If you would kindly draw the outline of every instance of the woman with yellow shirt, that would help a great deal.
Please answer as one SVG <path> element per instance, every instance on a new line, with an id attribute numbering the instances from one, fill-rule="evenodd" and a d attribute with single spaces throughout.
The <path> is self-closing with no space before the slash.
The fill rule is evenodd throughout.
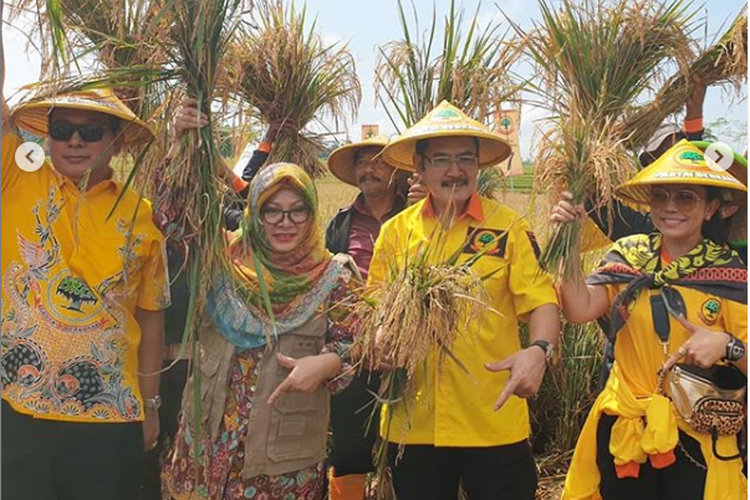
<path id="1" fill-rule="evenodd" d="M 701 434 L 692 429 L 659 387 L 659 371 L 678 362 L 705 368 L 718 364 L 732 364 L 747 376 L 747 269 L 715 229 L 721 204 L 746 203 L 747 187 L 705 157 L 700 149 L 684 139 L 616 191 L 617 196 L 629 204 L 649 208 L 657 232 L 650 235 L 636 235 L 617 240 L 599 267 L 586 281 L 580 274 L 562 282 L 561 295 L 564 314 L 571 323 L 585 323 L 606 316 L 608 336 L 615 344 L 615 362 L 606 386 L 597 399 L 579 437 L 563 493 L 564 500 L 675 499 L 725 500 L 747 498 L 747 485 L 739 458 L 728 460 L 719 457 L 738 456 L 736 437 Z M 551 220 L 565 224 L 583 215 L 583 209 L 561 201 L 553 210 Z"/>

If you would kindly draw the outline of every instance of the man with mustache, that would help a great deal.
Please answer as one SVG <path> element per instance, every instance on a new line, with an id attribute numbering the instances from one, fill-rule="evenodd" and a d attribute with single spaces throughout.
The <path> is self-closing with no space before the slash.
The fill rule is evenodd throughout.
<path id="1" fill-rule="evenodd" d="M 479 169 L 497 165 L 510 155 L 509 143 L 444 100 L 421 121 L 392 142 L 381 153 L 384 160 L 400 169 L 418 173 L 429 195 L 384 224 L 374 250 L 367 286 L 378 286 L 387 279 L 394 267 L 413 260 L 426 247 L 430 248 L 428 264 L 441 264 L 458 252 L 462 263 L 480 254 L 472 268 L 483 279 L 488 307 L 482 316 L 463 327 L 450 349 L 456 360 L 428 356 L 423 369 L 415 373 L 416 396 L 386 405 L 381 420 L 381 437 L 389 442 L 388 458 L 396 496 L 399 500 L 432 499 L 456 500 L 461 482 L 471 500 L 483 498 L 534 499 L 537 483 L 536 469 L 528 439 L 531 428 L 525 399 L 537 394 L 560 329 L 556 294 L 551 279 L 538 266 L 538 249 L 532 230 L 521 216 L 495 201 L 478 196 L 476 189 Z M 523 349 L 519 335 L 518 320 L 528 321 L 530 346 Z"/>
<path id="2" fill-rule="evenodd" d="M 395 169 L 377 157 L 388 142 L 388 137 L 376 136 L 359 142 L 343 146 L 332 153 L 328 161 L 329 170 L 339 179 L 345 183 L 359 188 L 361 192 L 352 204 L 340 210 L 330 222 L 326 232 L 326 247 L 333 253 L 349 253 L 354 259 L 363 277 L 367 277 L 375 241 L 384 222 L 400 212 L 406 205 L 406 200 L 399 186 Z M 371 414 L 372 392 L 377 392 L 379 385 L 378 373 L 362 373 L 356 377 L 348 388 L 331 399 L 331 425 L 332 434 L 331 447 L 328 460 L 332 467 L 329 476 L 329 494 L 331 500 L 363 500 L 365 496 L 366 474 L 374 471 L 372 460 L 372 452 L 377 430 L 377 422 L 368 426 L 368 420 Z"/>

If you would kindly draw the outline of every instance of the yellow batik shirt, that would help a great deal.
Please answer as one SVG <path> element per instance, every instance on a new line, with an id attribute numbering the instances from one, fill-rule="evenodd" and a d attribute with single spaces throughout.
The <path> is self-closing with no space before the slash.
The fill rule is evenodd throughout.
<path id="1" fill-rule="evenodd" d="M 82 194 L 73 182 L 58 173 L 47 162 L 35 172 L 25 172 L 16 165 L 14 154 L 23 139 L 10 132 L 2 141 L 2 368 L 2 398 L 18 412 L 44 419 L 84 422 L 126 422 L 142 420 L 144 416 L 138 381 L 138 348 L 142 334 L 134 315 L 137 308 L 153 311 L 165 309 L 170 301 L 163 238 L 152 222 L 149 204 L 132 191 L 126 191 L 112 215 L 108 217 L 124 187 L 120 183 L 107 179 Z"/>
<path id="2" fill-rule="evenodd" d="M 490 305 L 496 312 L 488 311 L 461 332 L 451 350 L 467 371 L 445 356 L 437 366 L 437 347 L 423 368 L 415 374 L 417 393 L 414 400 L 384 406 L 381 421 L 381 435 L 391 442 L 461 447 L 487 447 L 516 443 L 529 437 L 530 427 L 526 401 L 513 395 L 497 413 L 492 409 L 509 376 L 508 372 L 494 373 L 484 369 L 484 363 L 502 360 L 521 350 L 518 321 L 543 304 L 557 304 L 557 297 L 550 278 L 542 272 L 538 264 L 538 247 L 533 233 L 525 220 L 508 208 L 494 201 L 473 195 L 465 214 L 454 222 L 445 235 L 445 244 L 432 253 L 430 261 L 437 264 L 462 247 L 460 262 L 467 260 L 487 245 L 493 245 L 472 268 L 481 276 L 496 272 L 484 282 Z M 411 258 L 427 244 L 436 247 L 438 222 L 434 215 L 428 198 L 401 213 L 385 223 L 376 242 L 367 285 L 374 286 L 387 278 L 390 265 L 402 265 L 407 255 Z M 393 419 L 388 430 L 388 411 L 393 411 Z"/>

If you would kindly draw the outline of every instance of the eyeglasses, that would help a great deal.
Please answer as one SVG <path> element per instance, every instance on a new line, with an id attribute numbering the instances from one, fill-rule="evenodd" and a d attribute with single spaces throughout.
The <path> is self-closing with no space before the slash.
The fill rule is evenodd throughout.
<path id="1" fill-rule="evenodd" d="M 56 120 L 49 124 L 48 131 L 51 139 L 61 141 L 66 141 L 70 140 L 75 132 L 78 132 L 81 139 L 85 142 L 98 142 L 102 140 L 105 132 L 108 126 L 100 124 L 93 124 L 75 125 L 66 120 Z"/>
<path id="2" fill-rule="evenodd" d="M 649 198 L 649 203 L 652 209 L 661 209 L 668 205 L 672 199 L 679 210 L 686 211 L 690 211 L 695 208 L 699 200 L 705 199 L 693 191 L 686 189 L 671 191 L 660 188 L 653 188 L 650 193 Z"/>
<path id="3" fill-rule="evenodd" d="M 286 215 L 292 223 L 296 225 L 303 224 L 309 220 L 311 213 L 308 208 L 304 207 L 305 208 L 296 208 L 288 211 L 272 208 L 265 209 L 261 210 L 261 218 L 263 222 L 272 225 L 280 225 Z"/>
<path id="4" fill-rule="evenodd" d="M 456 158 L 444 157 L 443 156 L 430 159 L 431 158 L 425 157 L 433 168 L 441 170 L 447 170 L 454 163 L 459 169 L 468 169 L 478 165 L 478 159 L 476 156 L 468 155 L 464 155 Z"/>

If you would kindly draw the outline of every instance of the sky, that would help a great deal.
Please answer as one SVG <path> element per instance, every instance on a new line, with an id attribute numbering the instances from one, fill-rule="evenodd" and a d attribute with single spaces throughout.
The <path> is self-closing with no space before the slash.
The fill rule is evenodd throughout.
<path id="1" fill-rule="evenodd" d="M 379 124 L 382 133 L 396 133 L 381 105 L 377 105 L 373 82 L 378 46 L 402 38 L 396 0 L 307 0 L 308 12 L 317 16 L 317 29 L 326 41 L 346 43 L 354 56 L 362 88 L 362 102 L 357 116 L 350 123 L 340 124 L 340 140 L 359 140 L 361 124 Z M 4 89 L 6 96 L 12 97 L 22 85 L 35 82 L 39 77 L 40 59 L 33 49 L 28 49 L 26 33 L 30 25 L 22 20 L 14 26 L 4 28 L 7 73 Z M 480 23 L 499 22 L 503 31 L 509 26 L 500 10 L 525 29 L 540 17 L 537 2 L 530 0 L 500 0 L 496 1 L 457 0 L 457 5 L 470 17 L 479 6 Z M 747 123 L 747 100 L 734 98 L 720 88 L 708 88 L 704 111 L 704 124 L 723 118 L 746 129 Z M 738 0 L 709 0 L 702 4 L 694 3 L 699 18 L 707 21 L 706 39 L 711 42 L 721 30 L 728 25 L 746 2 Z M 521 108 L 521 151 L 524 158 L 533 157 L 535 133 L 542 124 L 545 114 L 543 110 L 526 105 Z M 444 1 L 413 0 L 423 30 L 427 27 L 433 8 L 437 8 L 438 20 L 447 13 L 449 1 Z M 742 143 L 727 141 L 736 148 L 741 150 L 748 146 L 743 136 Z M 747 96 L 746 85 L 741 95 Z"/>

